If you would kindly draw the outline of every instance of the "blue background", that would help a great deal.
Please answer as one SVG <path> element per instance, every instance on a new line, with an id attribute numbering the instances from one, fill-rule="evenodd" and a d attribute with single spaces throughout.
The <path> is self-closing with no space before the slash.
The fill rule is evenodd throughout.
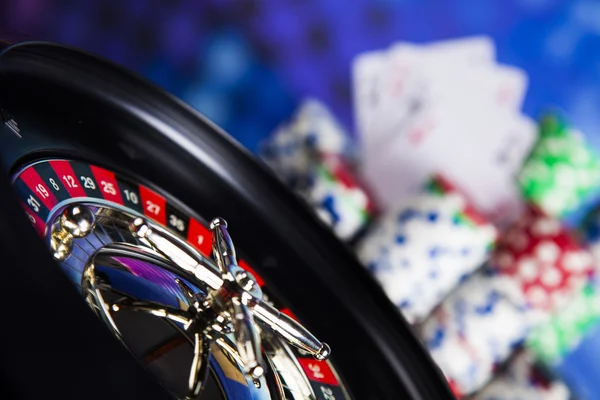
<path id="1" fill-rule="evenodd" d="M 327 1 L 305 0 L 185 0 L 173 1 L 129 0 L 125 1 L 13 0 L 0 7 L 0 30 L 71 44 L 96 52 L 141 73 L 189 102 L 227 130 L 254 152 L 258 143 L 276 124 L 289 115 L 300 98 L 311 95 L 325 101 L 352 133 L 353 129 L 350 78 L 351 59 L 358 53 L 387 46 L 397 40 L 421 42 L 478 34 L 490 35 L 497 44 L 499 61 L 521 67 L 529 73 L 530 85 L 524 108 L 526 113 L 535 117 L 548 106 L 563 109 L 570 120 L 587 135 L 594 146 L 600 150 L 600 78 L 600 2 L 592 0 L 333 0 Z"/>
<path id="2" fill-rule="evenodd" d="M 311 96 L 324 101 L 352 134 L 353 128 L 350 77 L 351 60 L 360 52 L 382 48 L 398 40 L 422 42 L 480 34 L 490 35 L 496 43 L 499 62 L 515 65 L 526 70 L 531 80 L 523 111 L 535 118 L 547 108 L 561 108 L 570 122 L 583 131 L 593 146 L 600 149 L 600 0 L 358 0 L 189 0 L 167 1 L 134 0 L 120 1 L 98 0 L 16 0 L 0 3 L 0 31 L 26 38 L 57 41 L 93 51 L 140 73 L 190 103 L 228 131 L 253 152 L 259 143 L 276 125 L 290 115 L 301 98 Z M 600 393 L 597 381 L 600 357 L 588 357 L 600 350 L 600 332 L 595 332 L 556 370 L 583 392 Z"/>

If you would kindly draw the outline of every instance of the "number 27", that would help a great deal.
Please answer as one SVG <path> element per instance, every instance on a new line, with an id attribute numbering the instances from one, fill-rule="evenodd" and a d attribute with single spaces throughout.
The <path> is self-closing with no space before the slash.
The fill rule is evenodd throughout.
<path id="1" fill-rule="evenodd" d="M 155 215 L 157 215 L 160 213 L 161 207 L 158 205 L 149 200 L 147 201 L 146 202 L 146 210 L 151 213 Z"/>

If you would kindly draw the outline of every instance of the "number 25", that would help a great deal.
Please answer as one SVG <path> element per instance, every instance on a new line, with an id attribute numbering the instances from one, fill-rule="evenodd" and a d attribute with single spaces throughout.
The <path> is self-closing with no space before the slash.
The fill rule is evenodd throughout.
<path id="1" fill-rule="evenodd" d="M 104 181 L 101 181 L 101 185 L 103 186 L 103 191 L 108 194 L 112 195 L 116 195 L 116 193 L 117 193 L 113 183 L 108 182 Z"/>

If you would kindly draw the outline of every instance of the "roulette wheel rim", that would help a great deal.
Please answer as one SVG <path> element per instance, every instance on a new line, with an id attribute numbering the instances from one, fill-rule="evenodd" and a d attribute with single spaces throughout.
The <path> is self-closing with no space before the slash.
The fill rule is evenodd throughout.
<path id="1" fill-rule="evenodd" d="M 5 135 L 1 156 L 4 169 L 15 176 L 36 162 L 54 159 L 83 161 L 125 175 L 167 197 L 190 214 L 210 218 L 219 215 L 226 217 L 236 242 L 276 297 L 281 298 L 318 337 L 323 337 L 332 347 L 334 365 L 354 398 L 452 398 L 442 376 L 407 324 L 367 272 L 345 246 L 334 237 L 327 227 L 318 222 L 311 211 L 248 153 L 215 126 L 183 103 L 151 84 L 111 63 L 75 49 L 50 43 L 31 42 L 11 46 L 0 55 L 0 100 L 4 121 L 0 134 Z M 7 198 L 1 219 L 21 225 L 14 214 L 14 199 Z M 25 232 L 25 228 L 10 226 L 13 234 Z M 49 256 L 40 262 L 51 264 Z"/>

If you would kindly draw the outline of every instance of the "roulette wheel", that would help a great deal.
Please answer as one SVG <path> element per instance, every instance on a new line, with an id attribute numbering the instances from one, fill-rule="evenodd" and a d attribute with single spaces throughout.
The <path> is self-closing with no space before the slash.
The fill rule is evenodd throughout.
<path id="1" fill-rule="evenodd" d="M 0 213 L 3 262 L 0 296 L 4 302 L 7 325 L 0 335 L 5 350 L 1 359 L 4 392 L 12 398 L 48 397 L 75 398 L 286 399 L 452 399 L 445 380 L 403 318 L 355 257 L 315 216 L 309 208 L 224 132 L 174 97 L 122 68 L 76 49 L 48 43 L 30 42 L 6 46 L 0 56 L 0 167 Z"/>

